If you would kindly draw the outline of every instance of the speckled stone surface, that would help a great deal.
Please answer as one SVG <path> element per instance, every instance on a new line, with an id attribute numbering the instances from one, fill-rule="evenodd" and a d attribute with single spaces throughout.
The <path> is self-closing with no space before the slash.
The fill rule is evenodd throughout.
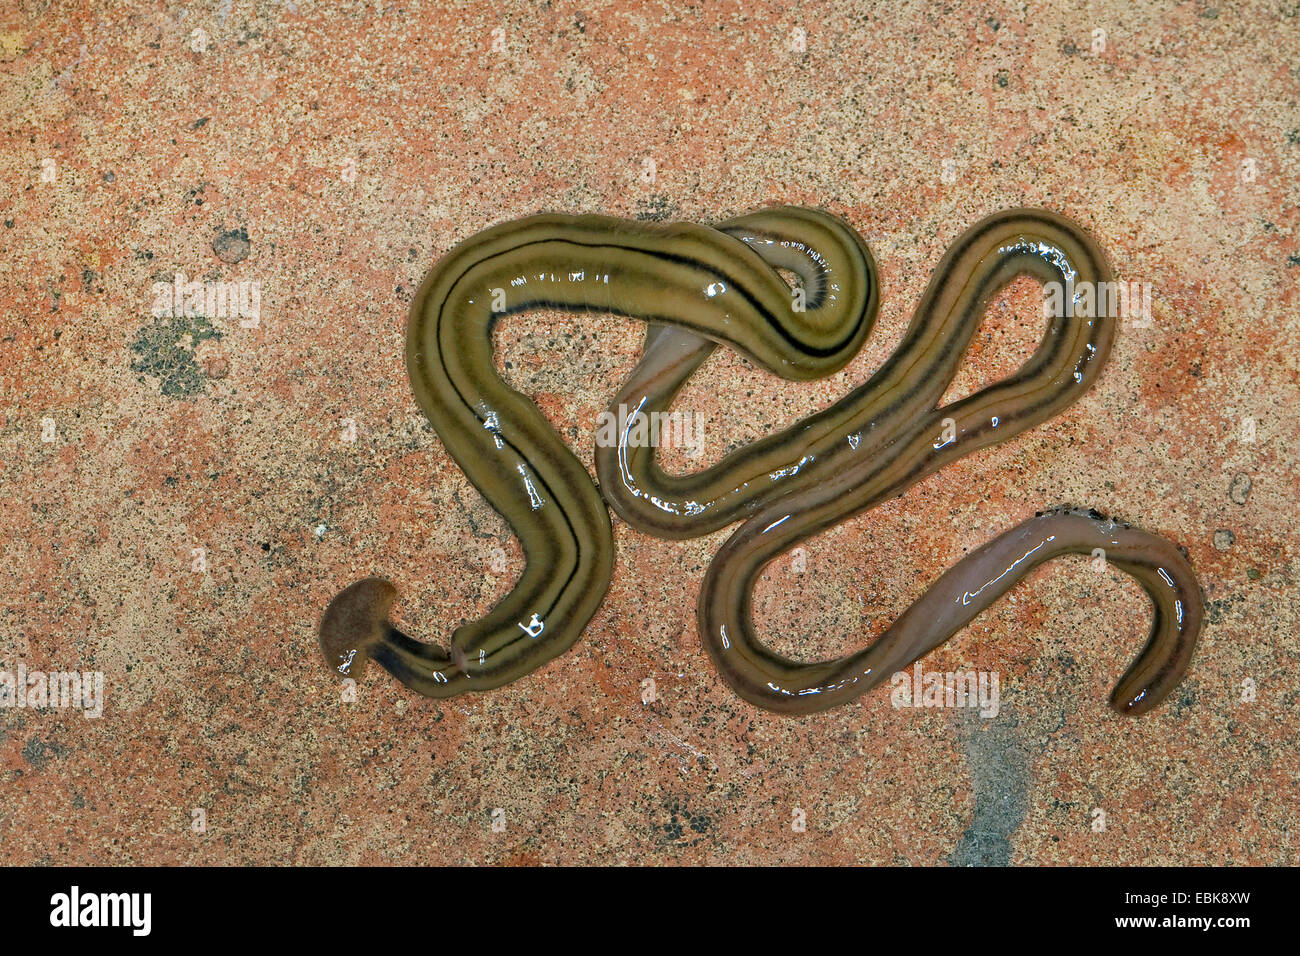
<path id="1" fill-rule="evenodd" d="M 633 3 L 69 3 L 18 0 L 0 13 L 0 502 L 0 669 L 102 671 L 106 703 L 98 720 L 71 709 L 0 709 L 0 857 L 8 863 L 852 863 L 905 864 L 1296 863 L 1297 805 L 1297 454 L 1300 244 L 1300 7 L 1295 3 Z M 1209 622 L 1190 672 L 1167 706 L 1136 721 L 1113 715 L 1104 700 L 1145 636 L 1149 611 L 1135 584 L 1078 558 L 1050 563 L 925 663 L 926 669 L 997 671 L 1002 695 L 996 719 L 957 709 L 894 709 L 886 687 L 841 710 L 793 720 L 751 708 L 717 678 L 694 632 L 694 597 L 722 533 L 688 543 L 653 540 L 616 521 L 617 567 L 611 592 L 577 647 L 534 675 L 490 694 L 437 702 L 418 697 L 375 668 L 347 703 L 319 660 L 314 627 L 339 588 L 370 572 L 396 581 L 406 630 L 435 641 L 503 596 L 522 561 L 507 527 L 466 482 L 410 398 L 402 354 L 407 302 L 425 270 L 459 240 L 493 223 L 544 209 L 711 222 L 774 202 L 823 206 L 849 219 L 873 245 L 885 290 L 878 332 L 848 369 L 817 384 L 783 383 L 720 349 L 678 404 L 704 417 L 705 458 L 666 457 L 686 469 L 824 405 L 867 376 L 893 348 L 943 249 L 985 213 L 1020 204 L 1059 209 L 1096 235 L 1121 276 L 1153 287 L 1151 327 L 1125 326 L 1098 387 L 1052 423 L 961 462 L 808 544 L 804 571 L 777 561 L 755 595 L 764 634 L 781 651 L 813 658 L 865 643 L 968 549 L 1046 506 L 1068 501 L 1118 515 L 1184 544 L 1206 590 Z M 508 320 L 498 337 L 501 366 L 587 460 L 597 414 L 638 357 L 642 329 L 623 319 L 540 313 Z M 1037 287 L 1020 281 L 995 302 L 952 396 L 1017 367 L 1042 330 Z M 258 282 L 259 316 L 154 317 L 155 282 Z"/>

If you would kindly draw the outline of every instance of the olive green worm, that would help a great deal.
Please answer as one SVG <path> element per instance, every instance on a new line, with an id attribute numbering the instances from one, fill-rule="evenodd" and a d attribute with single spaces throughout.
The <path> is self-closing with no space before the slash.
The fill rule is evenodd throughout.
<path id="1" fill-rule="evenodd" d="M 743 521 L 711 563 L 698 599 L 701 637 L 723 676 L 746 700 L 771 709 L 802 714 L 853 699 L 942 643 L 1044 559 L 1067 553 L 1098 553 L 1137 579 L 1152 599 L 1155 620 L 1147 644 L 1111 697 L 1117 711 L 1141 714 L 1164 698 L 1188 665 L 1204 615 L 1199 587 L 1185 557 L 1164 540 L 1090 513 L 1059 508 L 1018 525 L 953 566 L 870 647 L 838 660 L 806 665 L 777 655 L 759 641 L 752 622 L 752 585 L 767 562 L 806 539 L 870 508 L 966 453 L 1003 441 L 1054 416 L 1090 388 L 1108 357 L 1117 321 L 1102 308 L 1051 316 L 1039 347 L 1019 371 L 959 401 L 939 406 L 992 295 L 1020 274 L 1073 289 L 1105 288 L 1113 279 L 1103 254 L 1078 226 L 1048 211 L 1018 209 L 994 214 L 972 227 L 946 252 L 899 346 L 879 370 L 833 405 L 689 475 L 667 475 L 655 461 L 655 449 L 628 439 L 637 417 L 663 411 L 718 344 L 727 345 L 788 380 L 823 377 L 843 367 L 858 351 L 874 325 L 879 305 L 877 270 L 868 248 L 852 228 L 830 213 L 780 206 L 716 225 L 640 223 L 599 216 L 539 215 L 493 227 L 459 244 L 431 270 L 412 302 L 406 362 L 415 397 L 455 461 L 518 535 L 527 564 L 518 583 L 486 616 L 455 630 L 447 652 L 404 635 L 388 620 L 396 589 L 382 579 L 361 580 L 336 596 L 322 619 L 321 646 L 332 669 L 358 678 L 371 657 L 416 691 L 434 698 L 496 687 L 529 673 L 573 645 L 603 599 L 613 570 L 613 542 L 606 502 L 633 526 L 661 537 L 692 537 Z M 643 358 L 611 404 L 633 410 L 616 441 L 595 451 L 600 490 L 533 403 L 500 380 L 493 360 L 492 327 L 504 315 L 540 308 L 616 313 L 649 323 Z M 794 272 L 801 282 L 793 292 L 776 269 Z"/>

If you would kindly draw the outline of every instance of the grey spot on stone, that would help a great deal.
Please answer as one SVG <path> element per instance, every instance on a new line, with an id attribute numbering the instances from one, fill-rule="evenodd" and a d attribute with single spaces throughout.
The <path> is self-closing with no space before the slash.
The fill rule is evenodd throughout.
<path id="1" fill-rule="evenodd" d="M 1176 697 L 1172 702 L 1172 709 L 1174 713 L 1180 714 L 1194 706 L 1198 698 L 1198 684 L 1192 680 L 1185 680 L 1179 688 Z"/>
<path id="2" fill-rule="evenodd" d="M 636 219 L 642 221 L 664 221 L 678 217 L 680 213 L 680 207 L 664 196 L 655 193 L 645 201 L 635 215 Z"/>
<path id="3" fill-rule="evenodd" d="M 140 330 L 130 349 L 138 356 L 132 361 L 131 370 L 160 379 L 161 394 L 171 397 L 186 398 L 195 395 L 203 390 L 207 378 L 195 360 L 195 351 L 202 341 L 221 338 L 221 333 L 204 317 L 160 317 Z"/>
<path id="4" fill-rule="evenodd" d="M 219 233 L 212 242 L 212 248 L 220 260 L 228 264 L 236 264 L 247 258 L 250 250 L 250 243 L 246 230 L 241 226 L 240 228 Z"/>
<path id="5" fill-rule="evenodd" d="M 693 814 L 683 806 L 679 800 L 673 798 L 664 801 L 663 808 L 668 814 L 668 820 L 657 825 L 657 835 L 661 845 L 699 845 L 713 824 L 711 818 L 702 814 Z"/>
<path id="6" fill-rule="evenodd" d="M 53 758 L 65 754 L 67 749 L 55 743 L 44 741 L 38 738 L 32 738 L 24 746 L 22 750 L 23 758 L 34 767 L 39 769 L 48 763 Z"/>
<path id="7" fill-rule="evenodd" d="M 992 720 L 982 719 L 974 709 L 963 709 L 959 716 L 963 746 L 970 771 L 975 803 L 973 818 L 947 860 L 953 866 L 1009 866 L 1012 853 L 1011 837 L 1022 823 L 1028 808 L 1028 756 L 1015 719 L 1010 717 L 1007 704 L 1002 702 L 1000 715 Z"/>
<path id="8" fill-rule="evenodd" d="M 1219 550 L 1225 551 L 1231 548 L 1235 542 L 1235 535 L 1230 529 L 1219 529 L 1214 532 L 1213 541 L 1214 547 Z"/>
<path id="9" fill-rule="evenodd" d="M 1229 496 L 1232 501 L 1238 505 L 1242 505 L 1246 504 L 1252 485 L 1250 477 L 1243 473 L 1239 473 L 1232 479 L 1229 490 Z"/>

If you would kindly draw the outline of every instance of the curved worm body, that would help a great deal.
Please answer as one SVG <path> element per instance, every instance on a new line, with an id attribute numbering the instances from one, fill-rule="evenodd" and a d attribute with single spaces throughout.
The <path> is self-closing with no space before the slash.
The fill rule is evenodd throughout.
<path id="1" fill-rule="evenodd" d="M 824 376 L 843 366 L 858 352 L 876 317 L 877 289 L 874 261 L 854 230 L 832 215 L 790 208 L 748 215 L 714 229 L 692 224 L 640 224 L 599 216 L 540 215 L 488 229 L 459 245 L 429 273 L 413 300 L 408 327 L 407 366 L 415 397 L 454 459 L 493 507 L 507 519 L 521 543 L 527 566 L 513 590 L 486 616 L 455 631 L 448 653 L 410 638 L 386 621 L 395 593 L 390 584 L 371 578 L 343 591 L 322 620 L 321 639 L 327 662 L 358 678 L 371 657 L 411 688 L 433 698 L 499 686 L 541 666 L 574 644 L 605 595 L 612 574 L 613 546 L 608 510 L 580 461 L 570 452 L 535 405 L 500 379 L 493 362 L 492 327 L 502 316 L 537 307 L 614 313 L 678 326 L 739 349 L 776 374 L 796 380 Z M 789 288 L 769 264 L 797 268 L 814 289 L 805 310 L 796 310 Z"/>
<path id="2" fill-rule="evenodd" d="M 1200 592 L 1189 565 L 1168 541 L 1077 511 L 1053 511 L 1018 526 L 956 564 L 871 647 L 839 660 L 808 665 L 785 659 L 760 644 L 751 617 L 753 583 L 767 562 L 797 543 L 893 496 L 962 455 L 1004 440 L 1057 414 L 1091 387 L 1109 354 L 1116 319 L 1105 315 L 1054 316 L 1033 356 L 1016 373 L 955 403 L 938 406 L 993 295 L 1020 274 L 1072 288 L 1104 288 L 1112 277 L 1102 251 L 1070 221 L 1041 210 L 995 213 L 969 230 L 945 254 L 898 348 L 874 375 L 835 404 L 692 475 L 666 475 L 651 448 L 629 439 L 636 417 L 664 411 L 719 342 L 736 348 L 776 374 L 795 380 L 824 376 L 844 366 L 858 351 L 877 318 L 878 281 L 871 253 L 848 225 L 826 213 L 783 206 L 709 227 L 635 223 L 598 216 L 540 215 L 489 229 L 460 244 L 429 273 L 414 300 L 408 327 L 407 364 L 415 396 L 455 460 L 520 538 L 527 565 L 517 585 L 486 617 L 457 629 L 447 652 L 405 636 L 387 621 L 396 592 L 388 582 L 369 578 L 339 593 L 322 620 L 321 644 L 331 668 L 358 678 L 371 657 L 412 688 L 434 698 L 495 687 L 528 673 L 570 647 L 600 605 L 612 574 L 613 537 L 601 493 L 537 408 L 498 377 L 492 357 L 492 327 L 499 316 L 537 307 L 610 312 L 649 322 L 644 356 L 612 404 L 634 410 L 616 443 L 595 452 L 604 498 L 631 525 L 665 538 L 698 536 L 744 519 L 710 565 L 698 600 L 701 634 L 722 675 L 747 701 L 792 714 L 825 709 L 857 696 L 947 640 L 1035 566 L 1053 555 L 1098 549 L 1142 583 L 1156 608 L 1152 637 L 1111 698 L 1119 712 L 1140 714 L 1158 703 L 1187 668 L 1203 616 Z M 794 271 L 803 284 L 794 294 L 775 269 Z"/>
<path id="3" fill-rule="evenodd" d="M 711 564 L 701 591 L 699 617 L 704 643 L 726 680 L 742 697 L 762 707 L 789 713 L 805 713 L 827 709 L 854 699 L 941 645 L 1043 562 L 1065 554 L 1090 554 L 1101 548 L 1107 561 L 1137 579 L 1152 601 L 1155 617 L 1147 643 L 1114 689 L 1109 704 L 1120 714 L 1141 715 L 1157 705 L 1179 681 L 1189 664 L 1204 615 L 1201 593 L 1189 563 L 1171 542 L 1091 512 L 1060 508 L 1034 517 L 977 549 L 948 570 L 870 646 L 837 660 L 808 664 L 784 658 L 764 646 L 754 633 L 751 596 L 755 580 L 765 564 L 802 537 L 797 530 L 762 524 L 767 515 L 748 522 L 724 545 Z"/>
<path id="4" fill-rule="evenodd" d="M 654 447 L 636 447 L 626 440 L 633 419 L 615 447 L 596 450 L 598 473 L 609 504 L 634 527 L 663 537 L 689 537 L 717 530 L 777 499 L 789 500 L 792 513 L 804 510 L 798 495 L 834 478 L 837 490 L 863 499 L 863 507 L 845 508 L 845 517 L 895 493 L 959 457 L 1010 437 L 1057 414 L 1091 387 L 1109 354 L 1116 326 L 1113 317 L 1054 317 L 1035 353 L 1017 373 L 947 407 L 938 408 L 993 295 L 1020 274 L 1075 288 L 1100 287 L 1112 279 L 1105 257 L 1089 238 L 1064 218 L 1041 210 L 1012 210 L 990 216 L 965 233 L 944 255 L 898 348 L 875 374 L 832 406 L 734 452 L 715 465 L 693 474 L 670 477 L 657 466 Z M 665 411 L 682 386 L 712 349 L 714 344 L 676 328 L 649 343 L 644 356 L 613 403 L 648 414 Z"/>

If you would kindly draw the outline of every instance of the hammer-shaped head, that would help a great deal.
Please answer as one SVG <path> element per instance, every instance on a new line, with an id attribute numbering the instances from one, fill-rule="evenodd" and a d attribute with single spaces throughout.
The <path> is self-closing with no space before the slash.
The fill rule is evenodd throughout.
<path id="1" fill-rule="evenodd" d="M 383 640 L 389 627 L 389 614 L 398 592 L 389 581 L 379 578 L 366 578 L 347 587 L 336 596 L 327 607 L 321 620 L 319 639 L 327 668 L 339 679 L 350 677 L 358 681 L 362 679 L 373 648 Z"/>

